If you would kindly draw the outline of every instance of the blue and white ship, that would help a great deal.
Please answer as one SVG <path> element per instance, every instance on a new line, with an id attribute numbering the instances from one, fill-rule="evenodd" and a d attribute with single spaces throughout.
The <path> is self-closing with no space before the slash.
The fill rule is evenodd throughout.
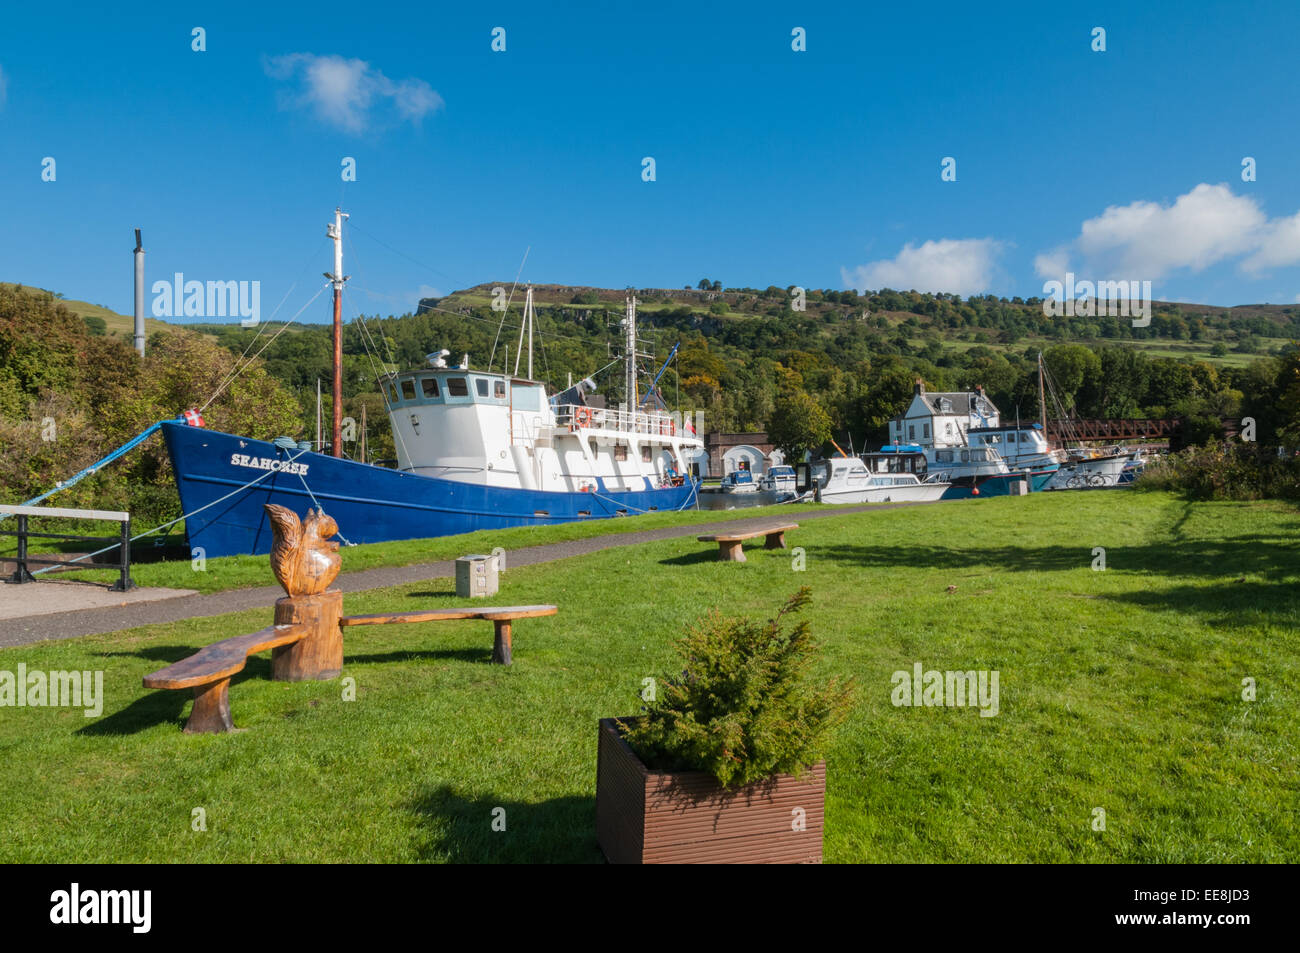
<path id="1" fill-rule="evenodd" d="M 635 365 L 626 367 L 632 407 L 607 408 L 589 378 L 555 396 L 530 376 L 446 364 L 442 351 L 429 357 L 428 366 L 387 375 L 381 381 L 397 454 L 395 469 L 313 451 L 287 439 L 268 442 L 169 421 L 161 426 L 174 468 L 189 543 L 210 557 L 268 553 L 273 537 L 263 505 L 274 502 L 299 513 L 321 507 L 338 522 L 342 540 L 354 544 L 454 535 L 478 530 L 561 523 L 686 508 L 696 504 L 698 485 L 688 463 L 704 446 L 694 430 L 663 410 L 637 407 Z M 336 244 L 335 296 L 341 287 L 340 216 L 329 232 Z M 635 300 L 630 298 L 627 317 L 629 340 L 635 340 Z M 524 317 L 532 339 L 531 289 Z"/>

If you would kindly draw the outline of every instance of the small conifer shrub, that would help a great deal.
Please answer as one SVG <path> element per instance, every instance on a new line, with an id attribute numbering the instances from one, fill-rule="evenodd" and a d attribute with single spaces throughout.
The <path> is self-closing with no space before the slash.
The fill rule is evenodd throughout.
<path id="1" fill-rule="evenodd" d="M 688 629 L 676 644 L 683 668 L 681 674 L 660 680 L 654 700 L 647 704 L 643 717 L 617 722 L 627 742 L 647 766 L 657 770 L 698 770 L 710 772 L 726 788 L 736 787 L 784 773 L 798 776 L 822 759 L 822 751 L 831 731 L 846 718 L 852 704 L 853 680 L 814 684 L 809 673 L 818 648 L 806 619 L 791 625 L 788 618 L 809 603 L 812 591 L 805 586 L 786 601 L 774 618 L 764 623 L 712 613 Z"/>

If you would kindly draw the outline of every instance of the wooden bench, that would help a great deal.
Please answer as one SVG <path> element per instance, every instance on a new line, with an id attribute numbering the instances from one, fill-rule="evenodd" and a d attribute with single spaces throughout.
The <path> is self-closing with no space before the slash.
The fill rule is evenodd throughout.
<path id="1" fill-rule="evenodd" d="M 719 561 L 747 562 L 742 546 L 743 541 L 762 536 L 766 537 L 764 549 L 785 549 L 784 533 L 799 527 L 797 523 L 763 528 L 745 533 L 716 534 L 699 536 L 698 540 L 704 542 L 717 542 L 719 546 Z"/>
<path id="2" fill-rule="evenodd" d="M 233 637 L 204 647 L 195 654 L 145 677 L 143 683 L 145 688 L 169 690 L 194 689 L 194 705 L 184 730 L 188 733 L 216 733 L 233 731 L 228 692 L 231 677 L 243 669 L 249 656 L 270 649 L 277 650 L 277 661 L 287 661 L 281 650 L 313 641 L 331 642 L 333 638 L 321 639 L 318 625 L 296 622 L 272 626 L 255 633 Z M 554 604 L 512 607 L 455 608 L 342 617 L 337 621 L 336 634 L 345 626 L 480 619 L 493 621 L 495 632 L 492 662 L 508 665 L 512 663 L 512 622 L 517 619 L 555 615 L 559 610 Z M 272 669 L 275 680 L 294 680 L 337 676 L 336 670 L 303 673 L 282 665 L 280 670 Z"/>
<path id="3" fill-rule="evenodd" d="M 555 615 L 559 611 L 555 605 L 534 605 L 530 606 L 440 609 L 395 613 L 384 613 L 342 617 L 339 626 L 371 625 L 395 623 L 414 623 L 474 619 L 491 620 L 494 624 L 495 635 L 492 661 L 499 664 L 512 665 L 512 646 L 511 623 L 516 619 Z"/>
<path id="4" fill-rule="evenodd" d="M 307 635 L 309 630 L 305 626 L 290 624 L 269 627 L 258 632 L 234 637 L 206 646 L 193 655 L 145 677 L 143 683 L 145 688 L 177 690 L 191 688 L 194 692 L 194 702 L 191 714 L 184 730 L 188 733 L 228 732 L 234 730 L 229 707 L 228 689 L 231 677 L 244 669 L 248 657 L 259 652 L 297 643 Z"/>

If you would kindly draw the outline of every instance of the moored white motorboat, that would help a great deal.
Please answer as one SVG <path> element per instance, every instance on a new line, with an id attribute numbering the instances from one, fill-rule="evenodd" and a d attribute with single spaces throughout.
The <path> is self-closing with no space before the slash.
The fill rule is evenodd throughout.
<path id="1" fill-rule="evenodd" d="M 795 494 L 797 483 L 794 467 L 781 465 L 769 468 L 759 482 L 759 486 L 762 490 L 780 495 Z"/>
<path id="2" fill-rule="evenodd" d="M 858 457 L 843 457 L 824 461 L 824 469 L 818 475 L 817 499 L 825 503 L 839 504 L 901 502 L 931 502 L 940 500 L 951 485 L 946 481 L 922 482 L 915 473 L 872 473 Z"/>
<path id="3" fill-rule="evenodd" d="M 754 481 L 752 473 L 748 470 L 741 469 L 726 475 L 721 482 L 721 491 L 728 494 L 739 493 L 754 493 L 759 491 L 760 487 L 759 483 Z"/>

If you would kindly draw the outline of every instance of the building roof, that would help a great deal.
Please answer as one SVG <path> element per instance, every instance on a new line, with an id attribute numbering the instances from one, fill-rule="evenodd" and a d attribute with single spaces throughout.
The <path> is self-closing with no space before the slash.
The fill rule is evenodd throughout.
<path id="1" fill-rule="evenodd" d="M 919 395 L 933 414 L 971 415 L 976 409 L 985 417 L 998 412 L 996 407 L 984 394 L 967 392 L 924 392 Z M 948 401 L 948 408 L 942 407 L 941 401 Z"/>

